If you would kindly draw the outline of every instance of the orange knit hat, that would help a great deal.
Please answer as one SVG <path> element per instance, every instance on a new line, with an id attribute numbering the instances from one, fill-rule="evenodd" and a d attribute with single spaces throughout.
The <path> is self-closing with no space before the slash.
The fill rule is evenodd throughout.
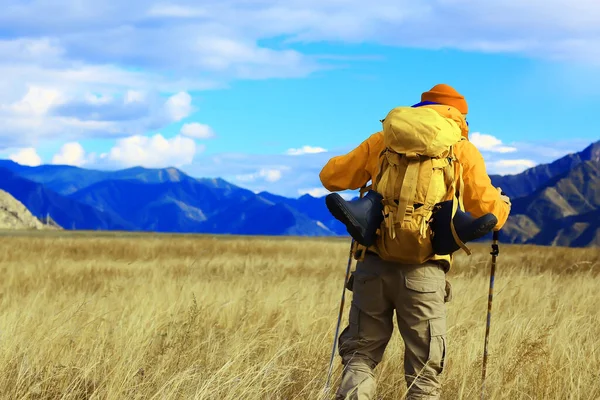
<path id="1" fill-rule="evenodd" d="M 468 106 L 465 98 L 452 87 L 446 84 L 438 84 L 429 90 L 421 94 L 421 102 L 428 101 L 433 102 L 457 108 L 462 114 L 468 114 Z"/>

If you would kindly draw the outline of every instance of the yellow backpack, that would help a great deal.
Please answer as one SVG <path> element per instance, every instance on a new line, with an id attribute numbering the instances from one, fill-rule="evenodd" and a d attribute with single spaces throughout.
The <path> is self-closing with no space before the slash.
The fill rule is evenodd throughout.
<path id="1" fill-rule="evenodd" d="M 453 217 L 458 206 L 463 210 L 462 197 L 463 188 L 462 177 L 462 167 L 455 157 L 452 147 L 463 139 L 460 125 L 466 126 L 466 122 L 458 110 L 447 106 L 430 105 L 422 107 L 398 107 L 391 110 L 382 122 L 385 151 L 380 154 L 378 174 L 372 182 L 372 189 L 383 195 L 384 219 L 378 233 L 374 248 L 382 259 L 411 264 L 421 264 L 435 256 L 431 242 L 432 233 L 429 224 L 437 203 L 453 199 Z M 453 238 L 466 253 L 471 254 L 464 243 L 459 239 L 452 225 Z"/>

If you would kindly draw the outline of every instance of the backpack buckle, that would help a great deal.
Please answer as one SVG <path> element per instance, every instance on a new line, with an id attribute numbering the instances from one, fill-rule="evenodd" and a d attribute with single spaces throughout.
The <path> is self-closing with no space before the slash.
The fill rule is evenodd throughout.
<path id="1" fill-rule="evenodd" d="M 404 220 L 406 222 L 410 222 L 412 219 L 415 209 L 413 205 L 409 205 L 411 206 L 407 206 L 406 211 L 405 209 Z"/>

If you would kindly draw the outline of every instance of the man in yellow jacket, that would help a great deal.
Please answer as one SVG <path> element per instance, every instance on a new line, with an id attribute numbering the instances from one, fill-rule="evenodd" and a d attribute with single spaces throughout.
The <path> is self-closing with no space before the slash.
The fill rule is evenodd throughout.
<path id="1" fill-rule="evenodd" d="M 404 364 L 406 382 L 409 389 L 407 399 L 439 399 L 441 390 L 440 376 L 443 370 L 446 352 L 446 303 L 449 299 L 445 277 L 451 262 L 451 257 L 437 257 L 419 265 L 401 265 L 380 259 L 376 253 L 367 252 L 364 260 L 358 262 L 354 275 L 353 296 L 349 317 L 349 324 L 340 335 L 338 346 L 344 369 L 342 380 L 335 399 L 373 399 L 375 392 L 374 369 L 380 362 L 393 331 L 393 313 L 395 309 L 399 329 L 405 345 Z M 493 186 L 487 172 L 483 157 L 476 147 L 466 139 L 455 145 L 454 152 L 463 169 L 464 189 L 463 198 L 465 210 L 477 218 L 491 212 L 497 219 L 496 231 L 501 229 L 508 217 L 510 210 L 510 200 Z M 363 187 L 376 176 L 380 154 L 384 148 L 382 132 L 377 132 L 347 154 L 332 158 L 321 171 L 320 178 L 324 187 L 330 191 L 355 190 Z M 449 85 L 439 84 L 422 94 L 420 102 L 412 107 L 419 107 L 440 104 L 456 108 L 465 118 L 468 112 L 468 106 L 465 98 Z M 468 140 L 468 130 L 463 130 L 463 136 Z"/>

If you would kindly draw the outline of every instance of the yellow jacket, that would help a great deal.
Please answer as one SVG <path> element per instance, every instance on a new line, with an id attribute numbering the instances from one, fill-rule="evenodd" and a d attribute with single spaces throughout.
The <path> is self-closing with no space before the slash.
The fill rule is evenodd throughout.
<path id="1" fill-rule="evenodd" d="M 492 184 L 487 172 L 483 157 L 476 147 L 466 139 L 454 145 L 454 153 L 463 167 L 464 190 L 463 197 L 465 210 L 477 218 L 488 213 L 495 215 L 498 220 L 495 229 L 500 230 L 506 222 L 510 212 L 510 207 L 500 197 L 500 193 Z M 383 133 L 381 131 L 373 134 L 356 148 L 347 154 L 335 157 L 329 160 L 320 173 L 320 179 L 324 187 L 330 191 L 355 190 L 365 186 L 369 181 L 376 177 L 380 153 L 384 150 Z M 462 127 L 462 135 L 468 140 L 468 130 L 466 123 Z"/>

